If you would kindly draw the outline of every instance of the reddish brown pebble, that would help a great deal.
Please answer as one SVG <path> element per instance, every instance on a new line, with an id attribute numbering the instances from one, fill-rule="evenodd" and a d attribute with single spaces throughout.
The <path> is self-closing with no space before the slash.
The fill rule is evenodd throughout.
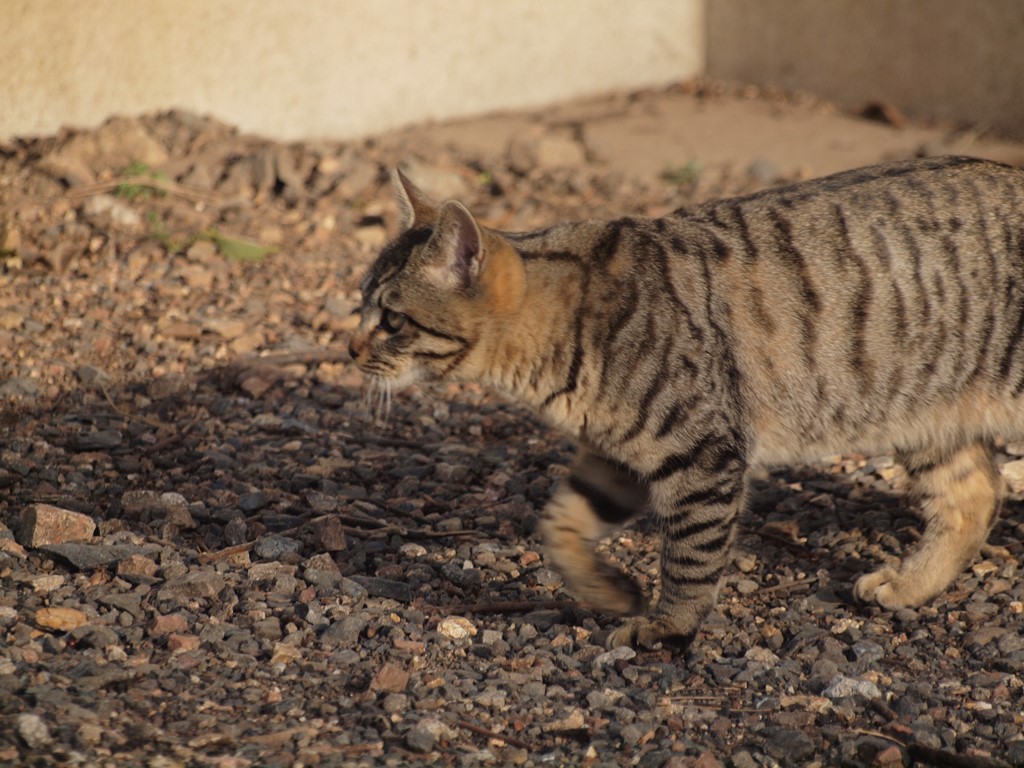
<path id="1" fill-rule="evenodd" d="M 330 516 L 320 520 L 315 524 L 314 531 L 315 542 L 319 549 L 330 552 L 344 550 L 346 546 L 346 542 L 343 524 L 338 518 Z"/>
<path id="2" fill-rule="evenodd" d="M 142 555 L 131 555 L 119 561 L 116 570 L 117 574 L 121 576 L 134 576 L 151 577 L 155 575 L 158 569 L 158 565 L 152 560 Z"/>
<path id="3" fill-rule="evenodd" d="M 893 745 L 881 751 L 876 754 L 874 760 L 874 764 L 878 766 L 903 766 L 903 754 L 901 749 L 897 745 Z"/>
<path id="4" fill-rule="evenodd" d="M 408 684 L 410 675 L 407 671 L 396 665 L 390 663 L 383 665 L 372 681 L 370 686 L 371 690 L 397 693 L 404 691 Z"/>
<path id="5" fill-rule="evenodd" d="M 192 635 L 172 634 L 168 637 L 167 644 L 167 648 L 173 654 L 190 652 L 199 649 L 201 641 L 199 637 Z"/>
<path id="6" fill-rule="evenodd" d="M 166 615 L 157 615 L 153 620 L 150 625 L 148 634 L 155 637 L 175 633 L 182 633 L 187 631 L 189 627 L 186 618 L 180 614 L 170 614 Z"/>
<path id="7" fill-rule="evenodd" d="M 92 537 L 96 527 L 95 522 L 87 515 L 46 504 L 31 504 L 22 511 L 17 539 L 21 545 L 32 548 L 39 547 L 44 545 L 86 540 Z"/>

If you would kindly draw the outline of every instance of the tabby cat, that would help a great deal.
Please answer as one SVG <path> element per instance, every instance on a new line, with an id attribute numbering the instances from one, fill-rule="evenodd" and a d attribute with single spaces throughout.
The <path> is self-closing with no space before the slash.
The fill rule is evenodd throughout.
<path id="1" fill-rule="evenodd" d="M 942 158 L 884 164 L 678 211 L 664 217 L 568 223 L 516 235 L 484 228 L 457 200 L 435 205 L 398 172 L 394 178 L 404 221 L 403 232 L 385 248 L 362 282 L 362 322 L 350 344 L 351 355 L 366 374 L 400 384 L 423 380 L 476 380 L 528 404 L 578 441 L 580 454 L 544 511 L 541 527 L 548 557 L 577 596 L 601 610 L 632 617 L 610 634 L 609 645 L 689 643 L 713 606 L 745 496 L 747 467 L 812 459 L 850 449 L 873 452 L 892 448 L 909 473 L 925 525 L 924 536 L 898 568 L 884 567 L 857 580 L 855 597 L 889 608 L 920 605 L 945 589 L 977 554 L 992 524 L 1001 490 L 988 441 L 995 436 L 1024 439 L 1024 170 L 970 158 Z M 644 508 L 651 508 L 663 532 L 660 599 L 648 609 L 638 584 L 594 553 L 595 543 Z"/>

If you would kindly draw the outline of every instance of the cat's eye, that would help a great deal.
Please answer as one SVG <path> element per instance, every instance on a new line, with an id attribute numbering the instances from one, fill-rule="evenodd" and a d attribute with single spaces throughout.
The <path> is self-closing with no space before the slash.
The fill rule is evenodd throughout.
<path id="1" fill-rule="evenodd" d="M 388 309 L 384 309 L 380 321 L 380 327 L 386 332 L 390 334 L 397 333 L 405 325 L 406 317 L 404 314 Z"/>

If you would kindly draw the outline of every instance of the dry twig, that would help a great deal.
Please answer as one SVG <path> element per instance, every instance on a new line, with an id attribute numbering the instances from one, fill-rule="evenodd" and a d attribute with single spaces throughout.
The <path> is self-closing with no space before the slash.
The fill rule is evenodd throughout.
<path id="1" fill-rule="evenodd" d="M 454 614 L 469 613 L 473 614 L 478 613 L 504 614 L 519 613 L 527 613 L 540 610 L 561 610 L 578 605 L 573 600 L 550 600 L 541 602 L 525 601 L 488 602 L 469 604 L 457 604 L 444 609 L 449 613 Z"/>
<path id="2" fill-rule="evenodd" d="M 510 745 L 525 749 L 532 752 L 536 750 L 535 746 L 530 743 L 511 735 L 504 734 L 495 732 L 483 727 L 464 720 L 458 720 L 456 725 L 477 735 L 483 736 L 489 739 L 500 740 Z"/>
<path id="3" fill-rule="evenodd" d="M 168 180 L 146 175 L 139 175 L 78 187 L 68 191 L 67 196 L 73 198 L 83 198 L 116 190 L 122 187 L 144 187 L 174 195 L 189 200 L 216 206 L 222 206 L 227 204 L 216 195 L 204 190 L 179 184 Z"/>

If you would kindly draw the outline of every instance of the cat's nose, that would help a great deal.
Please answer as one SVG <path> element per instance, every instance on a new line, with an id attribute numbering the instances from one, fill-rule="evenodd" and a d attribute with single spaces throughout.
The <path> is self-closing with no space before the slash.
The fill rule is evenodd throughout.
<path id="1" fill-rule="evenodd" d="M 354 336 L 350 338 L 348 349 L 350 356 L 353 360 L 357 360 L 358 356 L 365 350 L 365 340 L 357 336 Z"/>

